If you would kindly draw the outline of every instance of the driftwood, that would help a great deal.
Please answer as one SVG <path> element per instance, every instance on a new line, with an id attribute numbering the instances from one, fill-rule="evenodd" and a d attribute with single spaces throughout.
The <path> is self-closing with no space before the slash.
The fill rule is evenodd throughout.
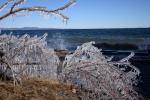
<path id="1" fill-rule="evenodd" d="M 113 57 L 107 57 L 103 55 L 99 49 L 93 46 L 94 42 L 89 42 L 91 43 L 86 43 L 81 46 L 78 47 L 73 54 L 69 55 L 67 55 L 65 59 L 62 73 L 60 77 L 60 80 L 65 81 L 63 82 L 71 83 L 77 86 L 92 92 L 89 92 L 89 96 L 94 100 L 100 100 L 100 99 L 104 100 L 113 99 L 113 100 L 118 99 L 130 99 L 128 100 L 138 99 L 138 94 L 135 90 L 133 86 L 138 84 L 137 76 L 139 76 L 140 72 L 137 68 L 130 64 L 129 59 L 134 56 L 133 52 L 127 57 L 119 61 L 115 62 L 111 61 Z"/>

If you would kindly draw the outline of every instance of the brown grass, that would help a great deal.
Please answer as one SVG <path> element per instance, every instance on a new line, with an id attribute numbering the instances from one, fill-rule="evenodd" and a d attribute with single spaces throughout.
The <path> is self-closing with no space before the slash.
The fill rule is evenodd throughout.
<path id="1" fill-rule="evenodd" d="M 22 82 L 22 85 L 14 86 L 12 82 L 4 82 L 0 81 L 0 100 L 77 100 L 79 99 L 75 91 L 76 90 L 73 86 L 69 85 L 66 85 L 57 81 L 39 80 L 35 79 L 31 79 Z"/>

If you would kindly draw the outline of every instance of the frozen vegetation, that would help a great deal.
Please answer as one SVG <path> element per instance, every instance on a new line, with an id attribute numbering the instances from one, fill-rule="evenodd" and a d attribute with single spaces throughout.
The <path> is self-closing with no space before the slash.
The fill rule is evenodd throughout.
<path id="1" fill-rule="evenodd" d="M 0 70 L 1 68 L 1 73 L 4 73 L 6 77 L 13 77 L 14 80 L 17 81 L 22 79 L 20 78 L 36 77 L 44 79 L 56 79 L 57 77 L 57 73 L 56 75 L 57 69 L 57 67 L 59 63 L 59 59 L 56 55 L 53 49 L 51 49 L 47 48 L 47 42 L 45 41 L 47 34 L 44 34 L 44 35 L 40 37 L 34 36 L 35 37 L 31 37 L 28 35 L 24 35 L 21 37 L 17 37 L 10 34 L 11 35 L 5 35 L 5 34 L 0 36 L 0 51 L 3 55 L 1 57 L 1 63 Z"/>
<path id="2" fill-rule="evenodd" d="M 0 70 L 5 76 L 10 77 L 14 80 L 14 84 L 19 81 L 20 82 L 22 78 L 27 79 L 31 77 L 34 77 L 42 79 L 48 79 L 59 80 L 66 83 L 72 84 L 86 91 L 88 96 L 93 100 L 108 99 L 127 99 L 132 100 L 138 98 L 138 94 L 134 88 L 138 83 L 137 77 L 139 76 L 140 72 L 136 67 L 130 64 L 129 59 L 134 56 L 134 51 L 127 57 L 118 61 L 112 61 L 113 57 L 107 57 L 102 54 L 101 50 L 93 46 L 94 42 L 85 43 L 77 48 L 73 54 L 67 55 L 63 64 L 62 74 L 57 75 L 57 68 L 60 62 L 58 57 L 53 49 L 48 49 L 46 39 L 47 33 L 40 37 L 35 36 L 31 38 L 28 34 L 21 37 L 17 37 L 12 35 L 5 35 L 5 34 L 0 36 L 0 50 L 1 54 L 0 61 L 1 63 Z"/>

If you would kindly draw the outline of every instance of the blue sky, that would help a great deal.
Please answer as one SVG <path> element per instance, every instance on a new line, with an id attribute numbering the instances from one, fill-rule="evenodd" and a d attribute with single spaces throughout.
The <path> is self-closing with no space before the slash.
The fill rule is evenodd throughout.
<path id="1" fill-rule="evenodd" d="M 63 23 L 61 18 L 54 16 L 52 16 L 48 18 L 44 16 L 35 13 L 31 13 L 26 16 L 20 16 L 10 17 L 0 22 L 0 27 L 7 27 L 11 28 L 18 27 L 33 27 L 52 28 L 121 28 L 140 27 L 150 27 L 150 0 L 77 0 L 76 4 L 70 8 L 64 11 L 63 13 L 69 17 L 70 19 L 67 24 Z M 41 5 L 46 6 L 50 8 L 56 8 L 63 5 L 68 0 L 28 0 L 27 6 L 37 5 Z M 3 0 L 0 0 L 0 4 L 2 4 Z M 5 12 L 0 12 L 3 13 Z"/>

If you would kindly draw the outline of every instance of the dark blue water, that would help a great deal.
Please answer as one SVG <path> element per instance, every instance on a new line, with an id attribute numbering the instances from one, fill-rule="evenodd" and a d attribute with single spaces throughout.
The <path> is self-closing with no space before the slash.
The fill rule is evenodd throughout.
<path id="1" fill-rule="evenodd" d="M 131 63 L 137 67 L 141 70 L 141 82 L 139 85 L 140 93 L 146 98 L 150 98 L 150 28 L 135 28 L 137 29 L 131 28 L 133 29 L 62 29 L 42 30 L 3 30 L 2 29 L 1 34 L 7 33 L 5 34 L 9 34 L 11 33 L 17 36 L 20 36 L 24 34 L 30 34 L 30 36 L 32 36 L 36 35 L 41 36 L 45 33 L 48 33 L 47 41 L 50 48 L 61 49 L 67 49 L 71 51 L 75 50 L 77 46 L 81 45 L 83 43 L 91 41 L 95 41 L 97 43 L 96 46 L 100 48 L 104 48 L 103 53 L 104 54 L 108 56 L 115 56 L 116 59 L 119 59 L 124 57 L 130 54 L 130 51 L 134 51 L 135 52 L 135 56 L 131 59 Z M 120 45 L 120 44 L 124 44 L 125 45 Z M 113 43 L 113 47 L 112 45 Z"/>
<path id="2" fill-rule="evenodd" d="M 96 43 L 109 43 L 113 44 L 120 43 L 134 44 L 138 46 L 140 50 L 141 49 L 148 49 L 150 46 L 150 28 L 139 28 L 135 29 L 62 29 L 44 30 L 2 30 L 1 34 L 2 33 L 7 33 L 8 35 L 11 31 L 14 35 L 20 35 L 18 36 L 25 34 L 29 34 L 32 36 L 36 35 L 40 36 L 44 34 L 44 33 L 48 33 L 48 37 L 47 39 L 49 46 L 50 47 L 58 49 L 65 49 L 63 48 L 70 50 L 75 50 L 76 48 L 76 46 L 80 45 L 83 43 L 91 41 L 96 41 Z"/>

